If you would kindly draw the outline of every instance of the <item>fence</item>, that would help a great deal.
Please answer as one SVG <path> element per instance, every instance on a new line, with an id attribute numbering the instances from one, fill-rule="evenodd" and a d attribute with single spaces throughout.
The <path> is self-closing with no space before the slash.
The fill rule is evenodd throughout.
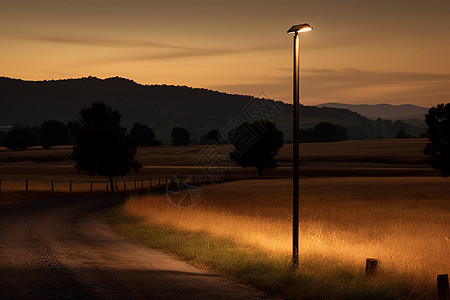
<path id="1" fill-rule="evenodd" d="M 54 180 L 34 178 L 35 179 L 7 179 L 0 180 L 0 192 L 13 191 L 22 191 L 27 192 L 31 191 L 52 192 L 102 192 L 110 190 L 110 182 L 106 180 L 66 179 L 58 179 Z M 213 178 L 202 175 L 192 175 L 162 176 L 150 178 L 124 179 L 114 180 L 114 186 L 116 191 L 129 191 L 148 190 L 165 187 L 169 184 L 179 184 L 198 185 L 218 182 L 247 179 L 252 179 L 258 177 L 252 173 L 225 173 Z"/>

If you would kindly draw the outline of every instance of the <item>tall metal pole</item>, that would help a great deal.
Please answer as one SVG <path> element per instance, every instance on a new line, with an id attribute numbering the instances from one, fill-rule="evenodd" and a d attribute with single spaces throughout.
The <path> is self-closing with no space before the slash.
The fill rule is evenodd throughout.
<path id="1" fill-rule="evenodd" d="M 295 32 L 294 37 L 294 47 L 293 88 L 293 103 L 294 107 L 293 124 L 294 128 L 293 133 L 293 267 L 297 269 L 299 260 L 298 256 L 299 246 L 299 37 L 298 32 Z"/>

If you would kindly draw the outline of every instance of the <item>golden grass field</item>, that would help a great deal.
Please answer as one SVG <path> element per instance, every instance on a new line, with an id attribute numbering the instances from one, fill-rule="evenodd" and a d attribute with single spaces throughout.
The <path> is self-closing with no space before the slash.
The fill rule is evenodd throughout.
<path id="1" fill-rule="evenodd" d="M 450 272 L 450 185 L 448 179 L 431 177 L 380 178 L 307 178 L 301 179 L 300 222 L 300 272 L 319 274 L 328 279 L 326 264 L 345 265 L 354 276 L 364 273 L 365 258 L 376 258 L 380 260 L 379 272 L 380 284 L 390 280 L 398 280 L 416 297 L 432 298 L 436 289 L 436 275 Z M 252 248 L 257 247 L 275 256 L 287 256 L 291 250 L 292 183 L 287 179 L 250 180 L 203 187 L 201 195 L 196 205 L 186 208 L 175 207 L 165 195 L 135 196 L 126 201 L 122 209 L 129 215 L 141 218 L 146 225 L 192 232 L 205 232 L 214 237 L 225 238 Z M 322 262 L 314 265 L 314 269 L 307 269 L 310 260 Z"/>

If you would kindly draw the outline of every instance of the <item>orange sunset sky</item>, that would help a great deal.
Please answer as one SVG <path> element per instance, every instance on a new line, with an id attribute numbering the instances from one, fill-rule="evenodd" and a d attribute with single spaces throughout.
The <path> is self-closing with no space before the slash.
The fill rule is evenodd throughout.
<path id="1" fill-rule="evenodd" d="M 202 1 L 86 0 L 69 1 L 53 0 L 31 1 L 27 0 L 9 1 L 0 0 L 0 75 L 28 80 L 58 79 L 91 76 L 103 78 L 117 76 L 128 78 L 143 84 L 168 84 L 207 88 L 227 92 L 258 96 L 264 93 L 267 97 L 292 103 L 292 36 L 285 33 L 291 25 L 307 22 L 315 29 L 301 35 L 302 104 L 312 105 L 324 102 L 414 104 L 428 107 L 450 101 L 450 0 L 419 1 L 415 0 L 373 0 L 255 1 Z"/>

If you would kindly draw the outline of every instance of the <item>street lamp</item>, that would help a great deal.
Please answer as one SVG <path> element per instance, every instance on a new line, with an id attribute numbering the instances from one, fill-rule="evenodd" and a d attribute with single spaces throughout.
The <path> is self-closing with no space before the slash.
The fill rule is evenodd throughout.
<path id="1" fill-rule="evenodd" d="M 298 32 L 304 32 L 312 30 L 312 28 L 309 24 L 305 23 L 304 24 L 294 25 L 286 33 L 294 33 L 294 43 L 293 88 L 293 103 L 294 107 L 293 124 L 294 128 L 293 135 L 293 267 L 297 269 L 299 260 L 298 256 L 299 246 L 299 36 Z"/>

